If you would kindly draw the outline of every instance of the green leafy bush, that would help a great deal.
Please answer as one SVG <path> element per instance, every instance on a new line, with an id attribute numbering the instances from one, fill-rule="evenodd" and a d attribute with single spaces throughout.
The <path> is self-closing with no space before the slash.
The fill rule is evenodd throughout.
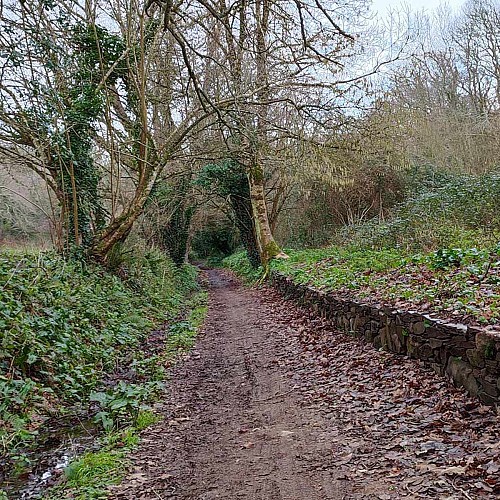
<path id="1" fill-rule="evenodd" d="M 99 403 L 100 411 L 95 415 L 95 420 L 100 423 L 105 430 L 109 431 L 131 421 L 136 422 L 141 411 L 150 409 L 146 403 L 151 399 L 153 394 L 157 394 L 163 387 L 163 383 L 156 381 L 150 381 L 142 384 L 126 383 L 120 380 L 117 385 L 105 391 L 97 391 L 90 394 L 89 400 L 95 402 Z"/>
<path id="2" fill-rule="evenodd" d="M 468 260 L 473 259 L 483 253 L 487 256 L 489 252 L 479 250 L 475 248 L 466 249 L 456 248 L 441 248 L 432 253 L 429 258 L 430 264 L 434 269 L 446 269 L 452 267 L 459 267 Z"/>
<path id="3" fill-rule="evenodd" d="M 4 450 L 11 452 L 35 436 L 39 425 L 49 417 L 75 407 L 88 405 L 90 392 L 95 391 L 105 373 L 111 373 L 122 363 L 133 365 L 138 345 L 154 325 L 175 318 L 182 308 L 187 296 L 196 286 L 196 271 L 190 266 L 178 268 L 160 252 L 148 251 L 135 256 L 122 265 L 120 278 L 96 266 L 65 260 L 53 253 L 25 254 L 4 252 L 0 256 L 0 436 Z"/>

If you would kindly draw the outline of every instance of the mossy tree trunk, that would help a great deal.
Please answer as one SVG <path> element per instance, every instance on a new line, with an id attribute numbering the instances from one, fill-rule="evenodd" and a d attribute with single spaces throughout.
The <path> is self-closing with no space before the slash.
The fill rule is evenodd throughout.
<path id="1" fill-rule="evenodd" d="M 127 238 L 131 231 L 134 224 L 142 213 L 160 170 L 151 169 L 146 172 L 143 171 L 138 184 L 134 198 L 128 205 L 125 211 L 117 217 L 103 230 L 94 237 L 93 241 L 88 250 L 88 255 L 97 261 L 106 264 L 108 258 L 114 247 L 117 243 L 123 243 Z"/>
<path id="2" fill-rule="evenodd" d="M 248 178 L 255 230 L 259 247 L 261 263 L 267 271 L 270 261 L 274 258 L 287 258 L 287 255 L 283 253 L 273 237 L 269 221 L 265 193 L 265 183 L 263 163 L 261 156 L 263 148 L 267 148 L 268 136 L 267 129 L 269 120 L 268 113 L 268 106 L 264 105 L 259 107 L 257 115 L 255 137 L 250 139 L 252 163 L 248 170 Z M 262 88 L 256 93 L 259 101 L 263 103 L 270 100 L 268 65 L 268 55 L 267 38 L 269 27 L 271 0 L 256 0 L 255 6 L 256 28 L 256 78 Z"/>
<path id="3" fill-rule="evenodd" d="M 270 261 L 274 258 L 287 258 L 286 254 L 282 252 L 279 246 L 274 239 L 270 226 L 265 195 L 265 184 L 262 166 L 253 166 L 250 170 L 248 176 L 255 232 L 259 249 L 260 259 L 263 266 L 267 268 Z"/>

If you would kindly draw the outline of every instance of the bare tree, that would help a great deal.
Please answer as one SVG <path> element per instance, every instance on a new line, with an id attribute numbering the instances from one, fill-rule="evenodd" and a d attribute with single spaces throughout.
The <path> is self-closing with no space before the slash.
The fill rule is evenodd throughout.
<path id="1" fill-rule="evenodd" d="M 201 24 L 193 23 L 192 31 L 205 33 L 210 42 L 206 44 L 195 42 L 196 38 L 179 32 L 179 23 L 166 22 L 167 29 L 182 45 L 199 100 L 207 106 L 212 106 L 215 100 L 215 92 L 230 96 L 234 104 L 226 109 L 217 109 L 218 129 L 226 145 L 227 155 L 245 166 L 249 181 L 256 233 L 260 249 L 262 263 L 266 266 L 271 258 L 284 256 L 274 240 L 269 221 L 265 184 L 273 165 L 277 162 L 277 151 L 286 138 L 297 141 L 303 141 L 305 126 L 312 133 L 338 126 L 339 109 L 345 104 L 345 96 L 354 83 L 359 83 L 365 75 L 349 71 L 345 66 L 361 49 L 356 46 L 357 33 L 349 33 L 342 25 L 354 26 L 347 21 L 363 14 L 364 2 L 289 2 L 274 0 L 245 0 L 229 3 L 224 0 L 213 2 L 195 2 L 189 5 L 195 13 L 200 5 L 206 8 L 208 19 Z M 200 54 L 210 59 L 212 84 L 208 87 L 197 81 L 199 73 L 192 62 Z M 178 15 L 173 7 L 168 16 Z M 196 17 L 192 13 L 188 17 L 192 23 Z M 380 64 L 375 62 L 373 72 Z"/>
<path id="2" fill-rule="evenodd" d="M 352 19 L 361 18 L 366 10 L 365 1 L 241 0 L 230 3 L 225 0 L 194 0 L 177 3 L 159 0 L 116 0 L 107 5 L 99 0 L 52 5 L 39 1 L 3 4 L 2 19 L 3 71 L 0 78 L 3 105 L 0 109 L 0 134 L 5 153 L 18 158 L 44 178 L 59 200 L 62 221 L 69 239 L 98 260 L 105 261 L 115 244 L 125 239 L 139 216 L 158 178 L 169 166 L 192 156 L 209 137 L 216 137 L 225 150 L 214 152 L 210 143 L 207 154 L 235 159 L 246 168 L 250 189 L 255 230 L 263 264 L 275 257 L 284 256 L 274 239 L 269 221 L 265 184 L 284 144 L 290 147 L 316 134 L 318 143 L 326 136 L 321 131 L 338 128 L 342 108 L 348 107 L 348 93 L 383 64 L 371 53 L 368 57 L 373 67 L 364 74 L 348 66 L 363 50 Z"/>

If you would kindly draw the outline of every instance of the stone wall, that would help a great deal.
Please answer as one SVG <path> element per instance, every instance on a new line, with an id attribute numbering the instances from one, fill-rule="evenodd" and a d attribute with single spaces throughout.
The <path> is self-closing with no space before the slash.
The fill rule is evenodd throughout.
<path id="1" fill-rule="evenodd" d="M 273 285 L 287 298 L 293 299 L 302 305 L 315 310 L 317 314 L 332 320 L 338 329 L 362 338 L 385 350 L 423 360 L 439 374 L 448 376 L 458 386 L 465 387 L 470 394 L 478 397 L 486 404 L 500 404 L 500 332 L 447 322 L 413 311 L 405 311 L 365 304 L 350 300 L 346 300 L 306 285 L 296 284 L 287 276 L 274 272 L 272 276 Z"/>

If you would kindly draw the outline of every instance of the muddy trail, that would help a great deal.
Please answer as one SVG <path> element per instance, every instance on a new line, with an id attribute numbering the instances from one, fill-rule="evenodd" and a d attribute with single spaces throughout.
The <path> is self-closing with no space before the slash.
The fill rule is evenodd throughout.
<path id="1" fill-rule="evenodd" d="M 109 491 L 112 499 L 289 500 L 427 498 L 452 499 L 500 498 L 500 423 L 494 409 L 484 407 L 415 361 L 378 351 L 359 340 L 335 332 L 327 322 L 282 299 L 271 288 L 249 289 L 222 271 L 208 271 L 211 299 L 204 330 L 191 354 L 172 371 L 167 394 L 161 405 L 165 420 L 143 432 L 141 445 L 133 457 L 128 477 Z"/>

